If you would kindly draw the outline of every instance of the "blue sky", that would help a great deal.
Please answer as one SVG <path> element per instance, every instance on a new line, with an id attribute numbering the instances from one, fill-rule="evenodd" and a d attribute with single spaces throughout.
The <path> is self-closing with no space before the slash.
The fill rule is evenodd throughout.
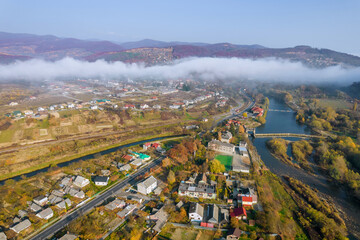
<path id="1" fill-rule="evenodd" d="M 140 40 L 146 38 L 167 41 L 211 42 L 229 42 L 239 44 L 259 44 L 269 47 L 286 47 L 298 45 L 308 45 L 320 48 L 328 48 L 353 54 L 360 55 L 360 0 L 304 0 L 300 1 L 286 0 L 271 1 L 267 0 L 258 1 L 254 0 L 215 0 L 183 0 L 179 1 L 165 0 L 130 1 L 70 0 L 53 1 L 45 0 L 1 0 L 0 11 L 0 31 L 19 33 L 50 34 L 62 37 L 72 37 L 84 39 L 103 39 L 121 42 Z"/>

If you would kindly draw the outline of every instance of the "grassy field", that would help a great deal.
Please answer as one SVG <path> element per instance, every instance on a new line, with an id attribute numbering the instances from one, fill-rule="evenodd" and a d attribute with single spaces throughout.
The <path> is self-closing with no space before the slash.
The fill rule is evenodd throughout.
<path id="1" fill-rule="evenodd" d="M 226 171 L 230 171 L 232 168 L 232 161 L 233 157 L 232 156 L 222 155 L 218 155 L 214 158 L 220 161 L 225 167 Z"/>
<path id="2" fill-rule="evenodd" d="M 337 99 L 330 99 L 326 98 L 324 99 L 316 99 L 319 101 L 318 105 L 323 108 L 330 107 L 334 108 L 335 109 L 348 109 L 352 107 L 352 104 L 346 101 L 347 100 Z"/>
<path id="3" fill-rule="evenodd" d="M 11 129 L 7 129 L 9 130 L 1 131 L 0 134 L 0 143 L 4 143 L 12 141 L 12 138 L 15 132 L 15 130 Z"/>
<path id="4" fill-rule="evenodd" d="M 134 142 L 146 140 L 156 137 L 165 137 L 173 135 L 174 134 L 167 133 L 163 133 L 165 134 L 148 135 L 150 136 L 134 138 L 119 142 L 120 143 L 112 144 L 107 146 L 96 148 L 95 149 L 80 153 L 69 156 L 55 160 L 51 161 L 49 161 L 27 168 L 21 170 L 3 174 L 0 177 L 0 181 L 3 180 L 10 178 L 28 173 L 34 171 L 44 168 L 48 167 L 51 165 L 56 165 L 60 163 L 70 161 L 74 159 L 82 157 L 87 155 L 92 154 L 112 148 L 127 144 Z M 181 137 L 174 137 L 174 139 L 183 138 Z M 165 139 L 168 140 L 173 139 L 171 138 L 169 139 Z"/>
<path id="5" fill-rule="evenodd" d="M 160 233 L 160 237 L 157 239 L 165 239 L 180 240 L 184 239 L 189 240 L 194 240 L 198 239 L 205 240 L 210 240 L 215 239 L 215 231 L 205 230 L 192 229 L 188 228 L 174 227 L 170 227 L 172 228 L 164 227 L 166 228 Z"/>

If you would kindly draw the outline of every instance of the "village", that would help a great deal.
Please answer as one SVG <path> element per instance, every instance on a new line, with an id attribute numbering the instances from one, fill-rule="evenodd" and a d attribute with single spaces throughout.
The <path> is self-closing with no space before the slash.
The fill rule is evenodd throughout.
<path id="1" fill-rule="evenodd" d="M 117 216 L 110 221 L 112 225 L 124 227 L 132 216 L 142 215 L 146 216 L 147 227 L 144 231 L 150 236 L 161 236 L 163 227 L 167 224 L 171 224 L 177 211 L 181 214 L 185 210 L 187 216 L 178 223 L 174 223 L 185 227 L 189 224 L 204 229 L 227 229 L 227 239 L 237 239 L 245 232 L 237 228 L 233 229 L 231 222 L 242 221 L 253 227 L 255 223 L 252 211 L 262 211 L 262 207 L 257 200 L 256 188 L 249 178 L 251 164 L 246 141 L 241 141 L 236 145 L 232 145 L 233 137 L 226 124 L 224 130 L 208 143 L 206 152 L 210 151 L 214 155 L 213 164 L 206 172 L 194 172 L 178 178 L 174 172 L 170 169 L 169 160 L 173 143 L 146 142 L 134 150 L 130 148 L 119 157 L 120 161 L 110 161 L 111 168 L 97 170 L 91 175 L 61 175 L 52 190 L 36 197 L 27 202 L 28 208 L 18 210 L 9 231 L 22 235 L 34 224 L 39 226 L 75 209 L 88 201 L 95 196 L 97 192 L 91 190 L 95 185 L 99 192 L 106 190 L 114 183 L 114 170 L 122 175 L 117 180 L 130 176 L 157 158 L 163 158 L 161 166 L 151 170 L 134 182 L 116 193 L 113 198 L 108 199 L 93 211 L 108 212 L 108 217 Z M 66 234 L 58 239 L 76 239 L 79 233 L 66 231 Z M 182 167 L 176 164 L 171 169 Z M 169 192 L 170 187 L 174 192 Z M 31 222 L 36 219 L 35 223 Z"/>
<path id="2" fill-rule="evenodd" d="M 216 107 L 224 107 L 229 97 L 223 96 L 223 92 L 214 92 L 199 88 L 195 88 L 189 91 L 190 94 L 181 96 L 184 91 L 181 91 L 188 80 L 186 81 L 179 80 L 169 82 L 170 86 L 166 87 L 155 88 L 150 85 L 135 83 L 131 81 L 127 83 L 110 82 L 104 83 L 92 79 L 82 80 L 79 79 L 73 83 L 66 83 L 60 82 L 56 83 L 52 83 L 47 86 L 41 86 L 42 90 L 53 95 L 58 95 L 60 99 L 64 99 L 64 102 L 57 102 L 56 104 L 36 106 L 45 101 L 46 96 L 29 96 L 20 102 L 12 101 L 8 103 L 8 110 L 13 109 L 13 111 L 5 113 L 5 116 L 20 119 L 25 117 L 40 118 L 59 111 L 79 109 L 102 110 L 106 107 L 117 109 L 135 109 L 139 110 L 164 109 L 177 110 L 183 107 L 191 108 L 195 105 L 212 98 L 216 98 Z M 88 85 L 95 84 L 104 84 L 101 88 L 93 88 Z M 130 101 L 136 96 L 136 101 Z M 99 100 L 98 96 L 106 97 L 100 99 Z M 139 101 L 143 98 L 143 102 Z"/>
<path id="3" fill-rule="evenodd" d="M 49 115 L 70 115 L 74 113 L 69 111 L 110 111 L 115 110 L 137 112 L 160 111 L 186 111 L 186 117 L 192 120 L 181 130 L 186 136 L 173 141 L 145 142 L 139 145 L 122 149 L 109 155 L 97 156 L 92 160 L 72 164 L 64 168 L 53 167 L 56 173 L 44 178 L 36 191 L 39 195 L 33 194 L 12 213 L 13 218 L 6 221 L 4 228 L 8 239 L 22 237 L 36 232 L 35 229 L 50 225 L 59 218 L 72 214 L 102 193 L 112 191 L 113 195 L 102 200 L 88 213 L 55 234 L 57 239 L 111 238 L 111 235 L 122 234 L 121 228 L 128 232 L 136 231 L 147 239 L 156 238 L 160 239 L 172 234 L 176 234 L 192 226 L 194 229 L 207 231 L 211 235 L 231 239 L 239 239 L 241 235 L 248 235 L 256 225 L 255 213 L 264 209 L 258 201 L 256 185 L 252 177 L 252 164 L 245 125 L 251 127 L 258 126 L 258 118 L 263 116 L 264 110 L 259 106 L 255 106 L 242 113 L 232 101 L 232 111 L 225 116 L 234 115 L 213 128 L 204 128 L 201 123 L 212 124 L 210 115 L 201 114 L 198 118 L 191 118 L 189 114 L 205 104 L 220 109 L 228 106 L 231 99 L 222 91 L 211 91 L 196 88 L 188 92 L 183 92 L 183 82 L 177 82 L 173 87 L 159 87 L 155 92 L 148 87 L 131 87 L 131 85 L 116 86 L 121 92 L 104 98 L 81 101 L 75 100 L 61 104 L 43 105 L 34 109 L 16 110 L 6 116 L 16 121 L 38 118 L 48 120 Z M 100 225 L 94 233 L 87 235 L 83 231 L 85 227 L 82 222 L 92 215 Z M 52 84 L 50 89 L 63 92 L 80 91 L 74 86 L 66 85 L 56 86 Z M 111 190 L 123 182 L 122 187 Z M 143 219 L 146 227 L 141 227 Z M 135 95 L 137 100 L 130 101 Z M 36 101 L 36 97 L 32 96 L 32 101 Z M 16 108 L 18 104 L 10 104 Z M 66 124 L 62 119 L 61 124 Z M 100 96 L 105 97 L 104 92 Z"/>

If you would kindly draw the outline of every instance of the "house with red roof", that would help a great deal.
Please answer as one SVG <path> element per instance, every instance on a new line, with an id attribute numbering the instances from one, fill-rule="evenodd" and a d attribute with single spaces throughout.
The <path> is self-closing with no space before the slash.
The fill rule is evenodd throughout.
<path id="1" fill-rule="evenodd" d="M 253 202 L 252 197 L 250 197 L 242 196 L 241 198 L 241 202 L 243 207 L 250 206 L 252 206 Z"/>
<path id="2" fill-rule="evenodd" d="M 124 155 L 121 157 L 127 161 L 131 161 L 134 157 L 130 155 L 126 154 L 127 155 Z"/>
<path id="3" fill-rule="evenodd" d="M 264 111 L 262 108 L 258 107 L 253 107 L 251 110 L 252 112 L 258 114 L 259 113 L 263 113 Z"/>
<path id="4" fill-rule="evenodd" d="M 143 144 L 143 149 L 146 150 L 150 147 L 151 147 L 152 144 L 150 142 L 146 142 L 148 143 Z"/>
<path id="5" fill-rule="evenodd" d="M 131 104 L 125 104 L 124 109 L 130 109 L 128 108 L 132 109 L 135 109 L 135 105 Z"/>
<path id="6" fill-rule="evenodd" d="M 247 215 L 246 211 L 244 207 L 238 207 L 240 208 L 235 208 L 230 210 L 230 214 L 231 218 L 236 218 L 240 220 L 245 220 L 247 219 Z"/>
<path id="7" fill-rule="evenodd" d="M 161 146 L 160 145 L 159 143 L 154 143 L 153 142 L 152 147 L 156 149 Z"/>

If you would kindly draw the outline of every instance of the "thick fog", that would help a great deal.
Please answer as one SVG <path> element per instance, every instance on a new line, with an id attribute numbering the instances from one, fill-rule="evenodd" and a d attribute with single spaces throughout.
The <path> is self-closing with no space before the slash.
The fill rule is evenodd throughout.
<path id="1" fill-rule="evenodd" d="M 9 81 L 13 79 L 36 80 L 49 80 L 59 78 L 73 77 L 86 78 L 98 78 L 102 79 L 119 77 L 138 78 L 184 78 L 195 76 L 205 80 L 216 80 L 218 79 L 237 78 L 266 81 L 283 81 L 295 83 L 318 82 L 332 82 L 342 84 L 346 84 L 360 79 L 360 68 L 354 68 L 346 69 L 340 66 L 336 66 L 320 69 L 309 68 L 298 62 L 291 62 L 287 60 L 279 59 L 263 59 L 255 60 L 235 58 L 190 58 L 179 60 L 170 65 L 154 66 L 147 67 L 140 64 L 127 64 L 120 62 L 109 63 L 105 61 L 101 60 L 94 62 L 88 62 L 77 60 L 70 58 L 65 58 L 61 60 L 53 62 L 49 62 L 41 60 L 32 60 L 5 65 L 0 65 L 0 80 L 5 81 Z"/>

